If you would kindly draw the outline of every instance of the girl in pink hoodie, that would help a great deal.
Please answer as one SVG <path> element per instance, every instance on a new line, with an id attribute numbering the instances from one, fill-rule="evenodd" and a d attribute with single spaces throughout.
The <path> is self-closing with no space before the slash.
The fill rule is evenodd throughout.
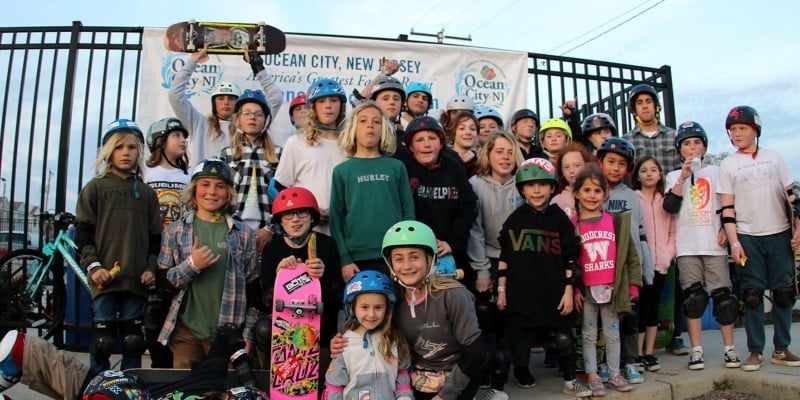
<path id="1" fill-rule="evenodd" d="M 647 156 L 640 159 L 634 167 L 633 182 L 633 188 L 639 197 L 642 211 L 644 216 L 644 226 L 650 251 L 654 260 L 655 274 L 652 285 L 644 285 L 641 290 L 639 304 L 639 359 L 636 361 L 643 365 L 647 371 L 656 371 L 660 369 L 657 358 L 653 356 L 653 351 L 657 332 L 659 308 L 661 293 L 665 281 L 665 277 L 676 254 L 675 239 L 675 223 L 673 217 L 663 209 L 664 194 L 664 174 L 660 165 L 653 157 Z"/>

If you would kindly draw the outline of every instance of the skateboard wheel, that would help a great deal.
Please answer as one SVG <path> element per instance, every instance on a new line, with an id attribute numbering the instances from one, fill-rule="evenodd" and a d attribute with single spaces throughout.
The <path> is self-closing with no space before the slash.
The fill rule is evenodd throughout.
<path id="1" fill-rule="evenodd" d="M 192 52 L 196 50 L 196 46 L 192 43 L 187 45 L 186 48 L 188 51 L 192 51 Z"/>
<path id="2" fill-rule="evenodd" d="M 277 299 L 275 303 L 275 310 L 273 311 L 279 312 L 283 311 L 284 307 L 284 301 L 280 299 Z"/>
<path id="3" fill-rule="evenodd" d="M 189 19 L 188 22 L 190 24 L 195 24 L 196 22 L 196 20 L 194 19 Z"/>
<path id="4" fill-rule="evenodd" d="M 264 26 L 266 25 L 265 21 L 260 21 L 256 24 L 259 26 Z"/>
<path id="5" fill-rule="evenodd" d="M 315 310 L 318 315 L 324 314 L 323 313 L 324 309 L 324 305 L 322 302 L 318 302 L 315 307 L 316 307 Z"/>
<path id="6" fill-rule="evenodd" d="M 456 269 L 455 274 L 455 279 L 458 280 L 462 280 L 464 277 L 464 271 L 461 269 Z"/>

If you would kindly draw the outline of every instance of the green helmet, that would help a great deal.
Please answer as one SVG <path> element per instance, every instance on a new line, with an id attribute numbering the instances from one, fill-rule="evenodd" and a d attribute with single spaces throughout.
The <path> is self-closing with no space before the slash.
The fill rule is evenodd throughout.
<path id="1" fill-rule="evenodd" d="M 434 270 L 433 266 L 436 260 L 436 256 L 438 248 L 435 235 L 430 227 L 421 222 L 410 220 L 406 220 L 397 223 L 390 227 L 384 236 L 382 244 L 382 253 L 393 276 L 396 279 L 395 273 L 391 267 L 391 260 L 390 253 L 393 248 L 400 247 L 419 247 L 430 253 L 432 256 L 427 275 L 428 277 L 433 274 Z"/>
<path id="2" fill-rule="evenodd" d="M 549 160 L 541 158 L 532 158 L 524 161 L 520 166 L 515 176 L 516 184 L 518 187 L 527 182 L 544 181 L 557 184 L 558 180 L 556 169 L 553 164 Z"/>

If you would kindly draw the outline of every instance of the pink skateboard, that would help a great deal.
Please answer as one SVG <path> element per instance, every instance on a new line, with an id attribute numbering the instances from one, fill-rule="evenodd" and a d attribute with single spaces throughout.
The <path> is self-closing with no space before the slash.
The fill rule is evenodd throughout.
<path id="1" fill-rule="evenodd" d="M 316 399 L 318 390 L 320 345 L 319 340 L 321 316 L 323 309 L 321 298 L 321 288 L 319 280 L 310 276 L 304 265 L 300 264 L 293 269 L 282 269 L 278 271 L 274 287 L 272 323 L 271 367 L 269 396 L 273 399 Z"/>

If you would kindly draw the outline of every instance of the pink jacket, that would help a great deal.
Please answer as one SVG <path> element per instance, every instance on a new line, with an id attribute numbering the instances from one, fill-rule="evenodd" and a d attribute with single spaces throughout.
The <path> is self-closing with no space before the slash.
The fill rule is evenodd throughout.
<path id="1" fill-rule="evenodd" d="M 663 202 L 664 198 L 662 194 L 656 193 L 652 204 L 639 189 L 636 192 L 639 198 L 644 218 L 644 227 L 646 232 L 647 242 L 654 259 L 655 270 L 662 274 L 666 274 L 669 267 L 676 254 L 675 231 L 675 221 L 672 215 L 663 210 Z"/>

